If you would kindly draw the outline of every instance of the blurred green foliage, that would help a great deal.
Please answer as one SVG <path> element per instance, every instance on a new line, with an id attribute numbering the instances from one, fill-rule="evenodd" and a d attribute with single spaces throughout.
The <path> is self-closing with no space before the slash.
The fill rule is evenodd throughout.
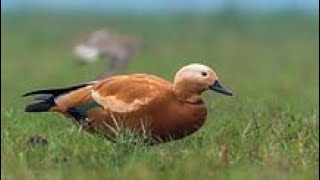
<path id="1" fill-rule="evenodd" d="M 116 16 L 60 14 L 27 14 L 1 15 L 1 161 L 2 179 L 93 179 L 249 179 L 315 179 L 319 177 L 319 91 L 319 29 L 318 17 L 295 14 L 259 15 L 247 15 L 165 16 Z M 83 34 L 105 27 L 141 38 L 141 47 L 130 65 L 121 73 L 151 73 L 172 81 L 176 71 L 183 65 L 193 62 L 208 64 L 216 70 L 222 82 L 232 88 L 237 96 L 229 98 L 207 92 L 203 95 L 209 108 L 209 115 L 206 123 L 200 131 L 183 140 L 152 147 L 138 146 L 127 144 L 111 144 L 102 138 L 84 133 L 79 134 L 71 122 L 64 117 L 54 114 L 27 114 L 22 111 L 27 100 L 21 98 L 22 94 L 34 89 L 66 86 L 91 80 L 104 69 L 107 62 L 103 61 L 87 66 L 80 66 L 75 63 L 71 53 L 72 47 Z M 35 134 L 44 135 L 49 141 L 48 148 L 28 149 L 24 144 L 28 137 Z M 227 167 L 220 165 L 218 156 L 219 148 L 225 144 L 230 150 L 230 161 Z"/>

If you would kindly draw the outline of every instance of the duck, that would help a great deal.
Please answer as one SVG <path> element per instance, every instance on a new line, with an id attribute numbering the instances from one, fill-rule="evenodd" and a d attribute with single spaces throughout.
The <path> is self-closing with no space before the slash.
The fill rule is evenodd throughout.
<path id="1" fill-rule="evenodd" d="M 93 133 L 101 134 L 108 138 L 116 136 L 115 130 L 120 127 L 128 129 L 138 133 L 148 132 L 148 136 L 147 140 L 158 143 L 181 139 L 194 133 L 202 127 L 206 120 L 208 111 L 205 102 L 201 96 L 203 92 L 210 90 L 228 96 L 233 96 L 232 90 L 222 84 L 214 70 L 208 66 L 196 63 L 192 63 L 184 66 L 178 70 L 172 82 L 151 74 L 141 74 L 117 75 L 103 79 L 63 88 L 36 90 L 25 94 L 23 96 L 33 96 L 37 102 L 29 103 L 25 108 L 25 112 L 55 112 L 60 113 L 71 119 L 78 126 L 88 132 Z"/>

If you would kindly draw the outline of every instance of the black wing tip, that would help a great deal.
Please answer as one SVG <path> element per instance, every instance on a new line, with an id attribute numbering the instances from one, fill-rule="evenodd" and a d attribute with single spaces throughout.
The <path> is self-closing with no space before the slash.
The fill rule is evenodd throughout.
<path id="1" fill-rule="evenodd" d="M 34 95 L 39 94 L 38 91 L 32 91 L 34 92 L 29 92 L 22 95 L 22 97 L 25 97 Z"/>
<path id="2" fill-rule="evenodd" d="M 93 83 L 84 83 L 82 84 L 81 84 L 69 87 L 64 88 L 48 89 L 38 90 L 26 93 L 21 96 L 23 97 L 35 95 L 42 94 L 57 96 L 66 92 L 67 92 L 81 88 L 91 84 Z"/>
<path id="3" fill-rule="evenodd" d="M 26 97 L 32 95 L 32 93 L 26 93 L 22 95 L 22 97 Z"/>
<path id="4" fill-rule="evenodd" d="M 38 94 L 43 94 L 41 93 L 45 90 L 37 90 L 35 91 L 29 92 L 22 95 L 22 97 L 30 96 Z"/>
<path id="5" fill-rule="evenodd" d="M 20 96 L 23 97 L 27 97 L 32 95 L 30 93 L 26 93 Z"/>

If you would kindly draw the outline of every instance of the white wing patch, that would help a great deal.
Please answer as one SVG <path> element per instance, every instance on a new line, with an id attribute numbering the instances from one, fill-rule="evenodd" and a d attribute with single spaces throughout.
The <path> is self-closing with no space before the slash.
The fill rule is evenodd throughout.
<path id="1" fill-rule="evenodd" d="M 136 99 L 132 102 L 131 103 L 127 103 L 123 101 L 118 99 L 114 96 L 111 96 L 103 97 L 97 92 L 93 90 L 92 89 L 91 94 L 93 99 L 99 104 L 105 108 L 103 109 L 109 110 L 113 112 L 117 112 L 121 113 L 130 112 L 138 110 L 141 106 L 148 104 L 151 100 L 153 98 L 147 98 L 147 97 L 141 100 L 140 99 Z"/>

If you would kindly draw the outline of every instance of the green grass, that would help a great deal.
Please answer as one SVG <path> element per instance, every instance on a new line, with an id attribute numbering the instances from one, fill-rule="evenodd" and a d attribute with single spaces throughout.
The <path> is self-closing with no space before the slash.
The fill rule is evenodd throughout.
<path id="1" fill-rule="evenodd" d="M 189 16 L 165 17 L 71 15 L 22 14 L 1 16 L 1 46 L 2 50 L 1 67 L 1 179 L 154 179 L 319 179 L 319 86 L 318 17 L 298 15 L 252 16 Z M 201 130 L 182 140 L 150 147 L 141 145 L 134 145 L 127 141 L 114 144 L 100 137 L 86 133 L 79 133 L 69 119 L 57 114 L 28 114 L 23 112 L 24 106 L 29 101 L 20 97 L 23 93 L 39 88 L 66 86 L 92 79 L 103 70 L 106 63 L 102 61 L 93 65 L 76 67 L 70 52 L 72 45 L 81 34 L 102 27 L 110 27 L 120 32 L 127 33 L 140 37 L 142 44 L 139 52 L 123 73 L 145 72 L 150 73 L 172 80 L 177 69 L 188 63 L 198 62 L 210 65 L 216 70 L 222 82 L 233 89 L 236 96 L 231 98 L 207 92 L 203 96 L 209 109 L 207 121 Z M 37 134 L 46 137 L 49 142 L 47 147 L 30 149 L 25 144 L 29 137 Z M 229 147 L 230 157 L 227 166 L 219 161 L 219 152 L 222 146 Z"/>

